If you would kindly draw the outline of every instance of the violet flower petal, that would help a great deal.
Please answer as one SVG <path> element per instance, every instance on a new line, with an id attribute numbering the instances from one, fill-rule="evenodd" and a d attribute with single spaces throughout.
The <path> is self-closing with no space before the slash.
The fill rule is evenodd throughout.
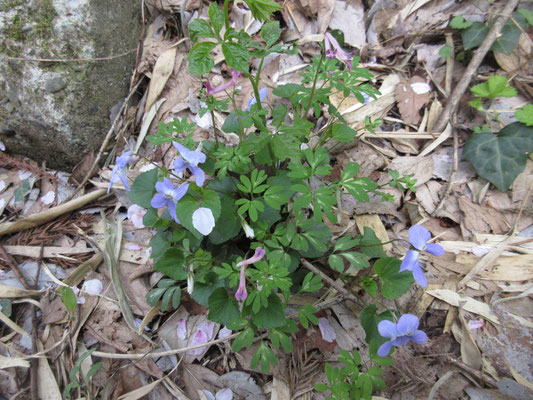
<path id="1" fill-rule="evenodd" d="M 384 320 L 379 322 L 378 326 L 378 330 L 381 336 L 384 337 L 392 338 L 398 335 L 397 329 L 396 328 L 396 324 L 391 321 L 387 320 Z"/>
<path id="2" fill-rule="evenodd" d="M 431 235 L 429 231 L 424 227 L 420 225 L 413 225 L 409 230 L 409 240 L 412 245 L 418 250 L 424 250 L 427 242 L 431 239 Z"/>
<path id="3" fill-rule="evenodd" d="M 442 256 L 445 252 L 442 246 L 437 244 L 431 243 L 427 243 L 426 246 L 425 251 L 426 251 L 431 254 L 437 256 Z"/>
<path id="4" fill-rule="evenodd" d="M 412 270 L 415 281 L 422 287 L 426 287 L 428 283 L 427 279 L 424 274 L 420 266 L 417 261 L 417 263 L 413 268 Z"/>
<path id="5" fill-rule="evenodd" d="M 166 197 L 159 193 L 156 193 L 152 199 L 151 202 L 151 206 L 156 209 L 158 209 L 166 206 L 168 202 L 168 200 Z"/>
<path id="6" fill-rule="evenodd" d="M 389 353 L 392 345 L 392 341 L 387 341 L 379 347 L 377 354 L 381 357 L 386 357 Z"/>
<path id="7" fill-rule="evenodd" d="M 412 333 L 416 331 L 419 325 L 419 320 L 415 315 L 411 314 L 405 314 L 400 317 L 397 324 L 396 328 L 400 336 L 407 335 Z"/>
<path id="8" fill-rule="evenodd" d="M 413 250 L 408 250 L 403 260 L 402 261 L 399 272 L 406 271 L 404 270 L 412 271 L 418 263 L 419 255 L 420 257 L 420 252 Z"/>
<path id="9" fill-rule="evenodd" d="M 420 330 L 418 330 L 414 332 L 410 337 L 415 343 L 421 344 L 426 343 L 428 338 L 427 337 L 426 333 Z"/>
<path id="10" fill-rule="evenodd" d="M 202 187 L 205 181 L 205 172 L 199 167 L 191 166 L 189 168 L 195 178 L 195 181 L 197 185 L 198 186 Z"/>
<path id="11" fill-rule="evenodd" d="M 318 324 L 323 340 L 330 343 L 336 340 L 336 334 L 329 322 L 328 319 L 324 318 L 319 318 L 318 323 Z"/>

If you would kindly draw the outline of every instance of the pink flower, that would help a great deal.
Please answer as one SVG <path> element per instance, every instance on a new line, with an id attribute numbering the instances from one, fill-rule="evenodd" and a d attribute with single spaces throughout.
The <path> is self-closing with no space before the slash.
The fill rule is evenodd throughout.
<path id="1" fill-rule="evenodd" d="M 145 227 L 143 223 L 143 218 L 147 211 L 147 210 L 135 204 L 133 204 L 128 208 L 127 213 L 128 218 L 136 229 L 141 229 Z"/>
<path id="2" fill-rule="evenodd" d="M 265 255 L 265 250 L 261 247 L 257 247 L 254 254 L 251 258 L 245 259 L 237 264 L 237 267 L 241 267 L 239 284 L 237 292 L 235 293 L 235 297 L 238 301 L 242 301 L 246 300 L 247 296 L 246 285 L 245 271 L 247 265 L 252 264 L 262 259 Z"/>
<path id="3" fill-rule="evenodd" d="M 232 69 L 232 79 L 221 85 L 213 89 L 208 81 L 206 83 L 206 87 L 207 91 L 206 93 L 206 97 L 213 94 L 220 92 L 236 84 L 237 80 L 241 73 Z"/>
<path id="4" fill-rule="evenodd" d="M 215 324 L 210 321 L 205 321 L 199 324 L 196 332 L 193 337 L 191 342 L 190 342 L 189 346 L 195 346 L 207 343 L 208 341 L 212 339 L 214 331 Z M 195 349 L 189 350 L 187 353 L 191 355 L 198 356 L 202 354 L 206 349 L 206 347 L 203 347 Z"/>
<path id="5" fill-rule="evenodd" d="M 330 33 L 325 33 L 325 43 L 326 57 L 329 59 L 337 58 L 343 62 L 347 65 L 349 72 L 352 68 L 352 53 L 348 53 L 343 50 L 337 41 Z"/>

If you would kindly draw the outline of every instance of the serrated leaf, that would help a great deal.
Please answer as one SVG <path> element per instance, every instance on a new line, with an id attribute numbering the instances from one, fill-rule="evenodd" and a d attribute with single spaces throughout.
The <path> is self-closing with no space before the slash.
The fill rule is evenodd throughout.
<path id="1" fill-rule="evenodd" d="M 277 20 L 266 24 L 261 28 L 260 34 L 263 39 L 269 48 L 278 40 L 281 35 L 282 31 Z"/>
<path id="2" fill-rule="evenodd" d="M 209 18 L 214 29 L 217 34 L 219 34 L 225 22 L 224 14 L 222 10 L 218 5 L 217 2 L 213 2 L 209 7 L 208 12 Z"/>
<path id="3" fill-rule="evenodd" d="M 488 33 L 489 29 L 484 23 L 477 21 L 472 23 L 470 27 L 461 31 L 461 35 L 464 49 L 467 50 L 477 47 L 482 43 Z"/>
<path id="4" fill-rule="evenodd" d="M 528 126 L 533 126 L 533 104 L 527 104 L 516 111 L 515 116 L 519 121 Z"/>
<path id="5" fill-rule="evenodd" d="M 208 302 L 209 306 L 209 310 L 208 319 L 223 325 L 228 325 L 233 321 L 239 319 L 241 315 L 236 299 L 227 292 L 226 288 L 222 287 L 215 290 L 211 295 Z"/>
<path id="6" fill-rule="evenodd" d="M 271 14 L 284 8 L 272 0 L 245 0 L 245 2 L 248 6 L 252 12 L 252 15 L 257 19 L 263 21 L 268 21 L 271 15 Z"/>
<path id="7" fill-rule="evenodd" d="M 189 71 L 191 75 L 202 75 L 207 73 L 211 71 L 214 66 L 214 61 L 210 54 L 210 53 L 214 48 L 217 44 L 212 42 L 201 42 L 194 45 L 190 51 L 187 58 L 189 63 Z"/>
<path id="8" fill-rule="evenodd" d="M 235 43 L 226 43 L 228 42 L 222 44 L 222 50 L 227 63 L 231 67 L 235 70 L 244 73 L 249 73 L 249 67 L 248 62 L 251 58 L 251 54 L 247 50 Z"/>
<path id="9" fill-rule="evenodd" d="M 471 162 L 478 174 L 496 186 L 500 191 L 505 192 L 509 189 L 518 174 L 524 170 L 529 153 L 533 150 L 533 127 L 529 127 L 519 122 L 505 126 L 497 135 L 490 132 L 482 132 L 474 134 L 465 144 L 463 152 L 463 158 Z"/>
<path id="10" fill-rule="evenodd" d="M 189 29 L 190 37 L 193 42 L 196 42 L 200 37 L 204 37 L 215 38 L 215 36 L 209 24 L 206 20 L 198 18 L 194 20 L 188 25 Z"/>
<path id="11" fill-rule="evenodd" d="M 140 206 L 148 209 L 152 208 L 151 203 L 152 198 L 155 191 L 155 185 L 157 181 L 158 170 L 156 168 L 151 170 L 141 173 L 135 180 L 131 186 L 131 190 L 127 193 L 129 198 L 136 204 Z"/>
<path id="12" fill-rule="evenodd" d="M 400 297 L 408 291 L 414 282 L 412 273 L 408 271 L 399 272 L 401 261 L 395 258 L 389 257 L 383 257 L 376 261 L 373 266 L 374 270 L 380 279 L 381 285 L 381 294 L 388 299 L 396 299 Z"/>

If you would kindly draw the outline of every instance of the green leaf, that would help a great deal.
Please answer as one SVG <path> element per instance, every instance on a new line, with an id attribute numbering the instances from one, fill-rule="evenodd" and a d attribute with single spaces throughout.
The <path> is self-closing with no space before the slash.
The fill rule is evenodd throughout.
<path id="1" fill-rule="evenodd" d="M 303 305 L 299 310 L 299 318 L 300 322 L 305 329 L 308 329 L 309 325 L 309 321 L 310 322 L 315 325 L 318 325 L 318 318 L 313 314 L 317 312 L 317 311 L 313 306 L 309 305 Z"/>
<path id="2" fill-rule="evenodd" d="M 301 287 L 301 291 L 304 292 L 314 292 L 321 289 L 324 286 L 321 282 L 321 277 L 317 275 L 316 277 L 312 272 L 309 272 L 305 277 L 302 283 Z"/>
<path id="3" fill-rule="evenodd" d="M 151 208 L 151 202 L 153 195 L 155 191 L 155 185 L 157 181 L 158 169 L 154 167 L 154 169 L 141 173 L 135 180 L 131 186 L 131 190 L 127 192 L 128 196 L 132 201 L 140 206 L 148 209 Z"/>
<path id="4" fill-rule="evenodd" d="M 272 125 L 276 127 L 278 127 L 285 122 L 285 120 L 288 110 L 287 106 L 283 104 L 277 104 L 272 113 Z"/>
<path id="5" fill-rule="evenodd" d="M 156 305 L 163 295 L 166 292 L 167 288 L 162 287 L 160 288 L 155 288 L 149 291 L 146 295 L 146 302 L 152 307 Z"/>
<path id="6" fill-rule="evenodd" d="M 372 192 L 377 188 L 377 184 L 368 177 L 361 177 L 343 183 L 344 188 L 353 196 L 360 202 L 367 202 L 370 200 L 368 192 Z"/>
<path id="7" fill-rule="evenodd" d="M 533 12 L 527 9 L 523 8 L 519 9 L 516 11 L 521 14 L 527 21 L 527 23 L 531 26 L 533 26 Z"/>
<path id="8" fill-rule="evenodd" d="M 271 293 L 268 299 L 268 307 L 264 308 L 263 306 L 256 314 L 252 314 L 252 320 L 257 326 L 265 328 L 275 328 L 283 326 L 286 324 L 285 312 L 285 308 L 281 300 L 277 294 Z"/>
<path id="9" fill-rule="evenodd" d="M 340 123 L 335 123 L 332 128 L 332 134 L 335 139 L 341 142 L 349 142 L 353 141 L 353 140 L 357 134 L 357 131 L 356 131 L 344 124 Z"/>
<path id="10" fill-rule="evenodd" d="M 478 97 L 486 98 L 490 98 L 491 96 L 488 85 L 486 82 L 475 85 L 471 89 L 471 91 Z"/>
<path id="11" fill-rule="evenodd" d="M 376 314 L 377 308 L 375 304 L 370 304 L 362 310 L 360 314 L 360 321 L 362 326 L 365 331 L 365 341 L 370 344 L 373 338 L 378 346 L 382 344 L 388 340 L 388 338 L 385 338 L 380 335 L 377 326 L 379 322 L 385 319 L 392 321 L 392 315 L 390 311 L 387 311 L 378 315 Z"/>
<path id="12" fill-rule="evenodd" d="M 195 44 L 188 54 L 189 69 L 190 75 L 202 75 L 207 73 L 211 71 L 214 66 L 214 61 L 210 54 L 210 53 L 214 48 L 217 44 L 212 42 L 201 42 L 196 44 Z"/>
<path id="13" fill-rule="evenodd" d="M 271 186 L 264 194 L 264 199 L 267 204 L 275 210 L 280 210 L 281 206 L 287 204 L 289 199 L 287 195 L 283 191 L 283 187 L 279 186 Z"/>
<path id="14" fill-rule="evenodd" d="M 221 29 L 224 25 L 225 21 L 223 10 L 220 8 L 216 2 L 213 2 L 209 7 L 208 12 L 209 18 L 217 35 L 220 34 Z"/>
<path id="15" fill-rule="evenodd" d="M 209 310 L 208 319 L 223 325 L 228 325 L 233 321 L 239 319 L 241 315 L 237 302 L 234 296 L 231 296 L 226 289 L 227 288 L 222 287 L 215 290 L 211 295 L 208 302 L 209 306 Z"/>
<path id="16" fill-rule="evenodd" d="M 496 135 L 490 132 L 482 132 L 474 134 L 465 144 L 463 152 L 463 158 L 471 162 L 478 174 L 496 186 L 500 191 L 505 192 L 509 189 L 516 177 L 524 170 L 529 153 L 533 150 L 533 128 L 526 126 L 521 123 L 517 122 L 506 126 Z"/>
<path id="17" fill-rule="evenodd" d="M 354 239 L 350 236 L 344 236 L 340 238 L 335 242 L 333 252 L 340 251 L 345 251 L 353 248 L 360 243 L 358 239 Z"/>
<path id="18" fill-rule="evenodd" d="M 362 269 L 367 267 L 370 265 L 368 260 L 366 256 L 364 254 L 357 252 L 348 252 L 344 253 L 340 253 L 340 256 L 342 256 L 347 259 L 350 263 L 352 265 L 356 268 L 358 269 Z"/>
<path id="19" fill-rule="evenodd" d="M 345 167 L 342 174 L 341 181 L 345 181 L 349 179 L 355 178 L 360 168 L 360 164 L 353 162 L 348 162 Z"/>
<path id="20" fill-rule="evenodd" d="M 270 15 L 284 8 L 272 0 L 245 0 L 245 2 L 251 10 L 253 16 L 257 19 L 263 21 L 269 21 Z"/>
<path id="21" fill-rule="evenodd" d="M 285 333 L 278 329 L 271 329 L 269 332 L 269 338 L 275 348 L 279 349 L 280 348 L 280 344 L 282 345 L 285 352 L 289 353 L 293 350 L 293 345 L 291 340 Z"/>
<path id="22" fill-rule="evenodd" d="M 361 251 L 366 255 L 371 258 L 375 258 L 386 257 L 386 254 L 383 249 L 383 245 L 372 229 L 368 227 L 364 227 L 364 234 L 360 242 Z"/>
<path id="23" fill-rule="evenodd" d="M 228 65 L 237 71 L 244 73 L 249 73 L 249 67 L 248 62 L 251 58 L 251 54 L 245 49 L 237 44 L 233 43 L 226 43 L 228 42 L 222 44 L 222 50 Z"/>
<path id="24" fill-rule="evenodd" d="M 519 26 L 516 25 L 514 21 L 510 19 L 506 23 L 503 27 L 500 34 L 494 43 L 491 47 L 491 50 L 502 53 L 506 55 L 511 55 L 520 38 L 522 32 Z M 520 13 L 514 12 L 512 16 L 520 25 L 525 25 L 526 29 L 528 24 L 525 19 Z"/>
<path id="25" fill-rule="evenodd" d="M 378 288 L 377 283 L 372 279 L 368 278 L 362 280 L 363 287 L 367 293 L 373 297 L 376 297 L 378 292 Z"/>
<path id="26" fill-rule="evenodd" d="M 261 341 L 260 345 L 256 350 L 253 356 L 250 364 L 251 368 L 256 368 L 259 363 L 262 373 L 267 374 L 270 369 L 270 365 L 274 366 L 278 364 L 278 361 L 275 355 L 268 345 L 265 342 Z"/>
<path id="27" fill-rule="evenodd" d="M 233 342 L 232 347 L 233 352 L 239 352 L 245 345 L 247 349 L 248 348 L 253 344 L 253 340 L 255 335 L 253 330 L 252 327 L 249 327 L 243 331 L 235 338 Z"/>
<path id="28" fill-rule="evenodd" d="M 488 33 L 489 29 L 484 23 L 477 21 L 472 23 L 470 27 L 461 31 L 461 35 L 464 49 L 467 50 L 477 47 L 482 43 Z"/>
<path id="29" fill-rule="evenodd" d="M 399 272 L 401 261 L 396 258 L 388 257 L 384 257 L 376 261 L 373 267 L 375 272 L 379 276 L 381 284 L 381 292 L 384 297 L 390 299 L 397 299 L 407 292 L 410 288 L 414 281 L 412 272 L 408 271 Z"/>
<path id="30" fill-rule="evenodd" d="M 332 268 L 340 272 L 344 272 L 344 262 L 340 256 L 336 254 L 331 254 L 328 259 L 329 265 Z"/>
<path id="31" fill-rule="evenodd" d="M 260 34 L 263 39 L 269 48 L 280 38 L 282 31 L 278 21 L 274 21 L 266 24 L 261 28 Z"/>
<path id="32" fill-rule="evenodd" d="M 189 29 L 191 40 L 195 43 L 199 37 L 203 37 L 214 38 L 216 37 L 213 32 L 209 24 L 206 20 L 198 18 L 192 21 L 189 25 Z"/>
<path id="33" fill-rule="evenodd" d="M 448 45 L 444 45 L 439 51 L 439 54 L 441 58 L 447 58 L 452 56 L 452 47 Z"/>
<path id="34" fill-rule="evenodd" d="M 508 97 L 513 97 L 517 95 L 516 89 L 507 86 L 508 79 L 506 77 L 497 75 L 493 75 L 488 79 L 487 84 L 491 99 L 499 96 Z"/>
<path id="35" fill-rule="evenodd" d="M 533 104 L 528 104 L 516 111 L 515 116 L 519 121 L 528 126 L 533 126 Z"/>
<path id="36" fill-rule="evenodd" d="M 464 29 L 468 28 L 472 25 L 472 21 L 465 20 L 463 16 L 459 15 L 453 18 L 450 23 L 450 26 L 455 29 Z"/>
<path id="37" fill-rule="evenodd" d="M 241 226 L 238 218 L 237 217 L 237 211 L 233 200 L 229 197 L 223 197 L 221 201 L 221 214 L 217 220 L 214 228 L 209 237 L 209 241 L 214 244 L 220 244 L 229 240 L 237 236 L 241 230 Z"/>
<path id="38" fill-rule="evenodd" d="M 283 85 L 278 86 L 273 90 L 273 94 L 276 96 L 285 98 L 289 98 L 300 91 L 304 89 L 302 85 L 291 83 Z"/>
<path id="39" fill-rule="evenodd" d="M 61 295 L 61 299 L 63 303 L 69 312 L 73 312 L 75 310 L 77 303 L 77 298 L 72 288 L 68 287 L 62 287 L 60 290 Z"/>
<path id="40" fill-rule="evenodd" d="M 182 250 L 176 247 L 171 247 L 165 251 L 165 252 L 158 260 L 154 265 L 154 269 L 158 271 L 163 273 L 176 281 L 185 280 L 187 279 L 187 274 L 185 270 L 185 258 Z"/>

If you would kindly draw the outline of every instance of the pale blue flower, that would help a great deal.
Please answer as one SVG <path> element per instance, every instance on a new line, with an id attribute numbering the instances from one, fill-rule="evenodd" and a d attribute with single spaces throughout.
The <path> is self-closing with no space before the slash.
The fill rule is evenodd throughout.
<path id="1" fill-rule="evenodd" d="M 427 280 L 419 264 L 420 251 L 425 251 L 436 256 L 442 256 L 444 253 L 444 249 L 440 245 L 428 242 L 431 238 L 430 232 L 424 227 L 420 225 L 414 225 L 409 230 L 409 238 L 410 244 L 417 250 L 408 250 L 400 266 L 400 272 L 407 270 L 412 272 L 415 280 L 420 286 L 425 287 L 427 286 Z"/>
<path id="2" fill-rule="evenodd" d="M 265 99 L 268 93 L 268 92 L 267 88 L 263 88 L 259 90 L 260 103 L 261 101 L 262 103 Z M 257 101 L 256 97 L 253 97 L 249 100 L 248 101 L 247 106 L 245 110 L 243 111 L 249 111 L 252 106 L 252 105 L 257 104 Z"/>
<path id="3" fill-rule="evenodd" d="M 384 357 L 388 355 L 392 346 L 402 346 L 407 344 L 412 339 L 415 343 L 424 344 L 427 340 L 427 336 L 423 331 L 418 330 L 419 322 L 418 318 L 414 315 L 410 314 L 405 314 L 400 317 L 397 324 L 387 320 L 381 321 L 378 325 L 378 330 L 381 336 L 391 339 L 380 346 L 377 353 L 379 357 Z"/>
<path id="4" fill-rule="evenodd" d="M 132 160 L 132 151 L 128 151 L 117 157 L 115 166 L 113 167 L 111 177 L 108 188 L 107 193 L 109 193 L 111 188 L 113 184 L 121 180 L 126 190 L 129 191 L 130 189 L 128 182 L 127 172 L 126 168 L 128 163 Z"/>
<path id="5" fill-rule="evenodd" d="M 176 222 L 180 223 L 176 215 L 176 206 L 179 200 L 187 193 L 188 187 L 188 183 L 183 184 L 179 186 L 174 186 L 172 182 L 167 178 L 165 177 L 163 182 L 160 181 L 156 183 L 155 187 L 157 192 L 154 196 L 151 201 L 151 207 L 158 209 L 167 206 L 170 215 Z"/>
<path id="6" fill-rule="evenodd" d="M 174 147 L 179 151 L 180 157 L 178 157 L 174 163 L 174 171 L 177 173 L 181 172 L 187 169 L 192 173 L 195 178 L 195 181 L 198 186 L 203 186 L 205 179 L 205 174 L 203 170 L 197 165 L 206 161 L 206 155 L 200 151 L 196 151 L 190 150 L 184 146 L 176 142 L 173 142 Z"/>

